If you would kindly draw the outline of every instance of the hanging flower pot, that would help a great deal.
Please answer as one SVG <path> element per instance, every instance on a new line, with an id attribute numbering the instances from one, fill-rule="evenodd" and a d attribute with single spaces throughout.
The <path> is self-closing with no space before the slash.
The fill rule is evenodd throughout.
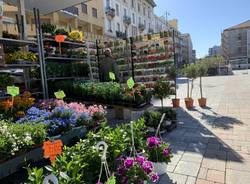
<path id="1" fill-rule="evenodd" d="M 154 172 L 158 174 L 159 175 L 161 175 L 166 174 L 167 170 L 167 164 L 164 162 L 153 162 L 154 168 Z"/>
<path id="2" fill-rule="evenodd" d="M 173 108 L 179 108 L 180 106 L 180 99 L 172 99 Z"/>
<path id="3" fill-rule="evenodd" d="M 193 102 L 194 102 L 192 98 L 185 98 L 185 104 L 187 109 L 192 109 L 193 107 Z"/>
<path id="4" fill-rule="evenodd" d="M 199 106 L 202 107 L 206 107 L 206 105 L 207 99 L 205 98 L 202 98 L 198 99 Z"/>

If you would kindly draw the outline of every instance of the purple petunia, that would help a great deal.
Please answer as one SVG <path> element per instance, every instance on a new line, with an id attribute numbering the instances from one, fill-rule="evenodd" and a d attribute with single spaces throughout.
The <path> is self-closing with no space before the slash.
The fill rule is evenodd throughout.
<path id="1" fill-rule="evenodd" d="M 124 166 L 128 169 L 132 167 L 134 163 L 134 162 L 133 158 L 127 158 L 124 162 Z"/>
<path id="2" fill-rule="evenodd" d="M 166 157 L 169 156 L 169 149 L 167 148 L 166 147 L 163 151 L 163 155 Z"/>
<path id="3" fill-rule="evenodd" d="M 147 144 L 149 148 L 157 147 L 161 145 L 161 140 L 160 142 L 159 138 L 155 137 L 149 137 L 147 140 Z"/>
<path id="4" fill-rule="evenodd" d="M 137 163 L 140 163 L 138 164 L 143 165 L 144 161 L 146 161 L 146 158 L 142 156 L 137 156 L 139 157 L 135 157 L 137 158 L 135 159 Z"/>
<path id="5" fill-rule="evenodd" d="M 153 164 L 151 161 L 145 161 L 142 166 L 143 170 L 148 174 L 150 174 L 153 170 L 154 169 Z"/>
<path id="6" fill-rule="evenodd" d="M 103 184 L 103 183 L 99 181 L 95 184 Z"/>
<path id="7" fill-rule="evenodd" d="M 159 175 L 155 173 L 151 175 L 151 181 L 154 183 L 158 182 L 159 178 Z"/>

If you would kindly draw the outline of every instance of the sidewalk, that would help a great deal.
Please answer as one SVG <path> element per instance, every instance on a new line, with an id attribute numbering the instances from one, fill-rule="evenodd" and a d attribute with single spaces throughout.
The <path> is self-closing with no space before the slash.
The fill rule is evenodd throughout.
<path id="1" fill-rule="evenodd" d="M 246 184 L 250 183 L 250 75 L 243 75 L 240 71 L 238 75 L 230 76 L 210 77 L 204 78 L 204 94 L 208 99 L 208 108 L 204 109 L 199 108 L 197 102 L 199 95 L 198 80 L 196 81 L 193 96 L 196 102 L 196 108 L 191 111 L 181 108 L 177 110 L 178 114 L 178 128 L 169 134 L 164 136 L 164 139 L 171 144 L 174 152 L 174 156 L 167 169 L 167 174 L 161 177 L 160 184 L 212 184 L 216 183 L 223 184 Z M 179 97 L 183 99 L 186 94 L 186 87 L 185 80 L 179 80 L 180 84 L 179 93 Z M 165 103 L 169 105 L 169 99 Z M 184 103 L 182 103 L 181 107 L 184 107 Z"/>

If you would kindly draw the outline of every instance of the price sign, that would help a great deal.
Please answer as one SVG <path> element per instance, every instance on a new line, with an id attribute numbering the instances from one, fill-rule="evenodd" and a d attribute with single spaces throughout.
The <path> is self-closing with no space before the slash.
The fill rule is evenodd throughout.
<path id="1" fill-rule="evenodd" d="M 109 72 L 109 77 L 113 82 L 115 79 L 115 74 L 113 72 Z"/>
<path id="2" fill-rule="evenodd" d="M 134 87 L 135 83 L 132 77 L 127 80 L 127 85 L 129 89 L 132 89 Z"/>
<path id="3" fill-rule="evenodd" d="M 52 163 L 54 163 L 55 160 L 57 155 L 59 155 L 63 152 L 62 151 L 63 144 L 61 140 L 57 140 L 53 142 L 49 140 L 49 141 L 44 142 L 43 145 L 44 154 L 44 158 L 49 158 Z"/>
<path id="4" fill-rule="evenodd" d="M 59 43 L 61 43 L 65 41 L 65 36 L 63 35 L 56 35 L 55 37 L 55 41 Z"/>
<path id="5" fill-rule="evenodd" d="M 61 100 L 67 96 L 65 95 L 64 91 L 60 90 L 60 91 L 54 93 L 54 94 L 57 99 L 61 99 Z"/>
<path id="6" fill-rule="evenodd" d="M 20 92 L 19 87 L 11 86 L 7 86 L 7 94 L 12 95 L 10 96 L 14 97 L 20 94 Z"/>

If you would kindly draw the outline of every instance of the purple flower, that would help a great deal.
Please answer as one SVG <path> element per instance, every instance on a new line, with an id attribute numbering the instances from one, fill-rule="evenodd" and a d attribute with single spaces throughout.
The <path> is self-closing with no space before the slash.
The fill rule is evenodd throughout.
<path id="1" fill-rule="evenodd" d="M 169 152 L 168 148 L 166 148 L 163 150 L 163 154 L 166 158 L 169 154 Z"/>
<path id="2" fill-rule="evenodd" d="M 149 137 L 147 140 L 147 144 L 149 148 L 158 147 L 161 143 L 159 139 L 160 138 L 154 137 Z"/>
<path id="3" fill-rule="evenodd" d="M 99 181 L 95 184 L 103 184 L 103 183 Z"/>
<path id="4" fill-rule="evenodd" d="M 145 161 L 142 166 L 143 170 L 148 174 L 150 174 L 153 170 L 154 169 L 153 164 L 151 161 Z"/>
<path id="5" fill-rule="evenodd" d="M 139 157 L 136 157 L 137 164 L 138 162 L 140 165 L 144 165 L 143 164 L 146 159 L 146 158 L 142 156 L 137 156 Z"/>
<path id="6" fill-rule="evenodd" d="M 124 162 L 124 166 L 128 169 L 132 167 L 134 163 L 134 160 L 131 158 L 127 158 Z"/>
<path id="7" fill-rule="evenodd" d="M 155 183 L 159 180 L 159 175 L 155 173 L 153 175 L 152 173 L 151 180 L 154 184 Z"/>

